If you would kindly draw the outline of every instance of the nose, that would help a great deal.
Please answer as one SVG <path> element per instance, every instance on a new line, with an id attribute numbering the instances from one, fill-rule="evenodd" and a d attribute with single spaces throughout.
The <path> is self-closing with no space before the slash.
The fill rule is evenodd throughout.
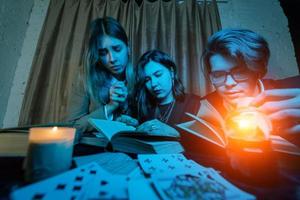
<path id="1" fill-rule="evenodd" d="M 110 63 L 114 63 L 116 60 L 116 58 L 113 52 L 109 51 L 108 55 L 109 57 L 109 61 Z"/>
<path id="2" fill-rule="evenodd" d="M 231 87 L 236 85 L 238 83 L 233 79 L 232 75 L 228 74 L 226 77 L 226 79 L 225 83 L 226 87 Z"/>
<path id="3" fill-rule="evenodd" d="M 156 78 L 152 78 L 151 82 L 151 86 L 154 90 L 157 86 L 158 84 L 158 82 Z"/>

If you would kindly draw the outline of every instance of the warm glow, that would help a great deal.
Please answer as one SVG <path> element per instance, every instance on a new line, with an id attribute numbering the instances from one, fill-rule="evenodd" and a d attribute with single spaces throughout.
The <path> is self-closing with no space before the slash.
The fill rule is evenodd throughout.
<path id="1" fill-rule="evenodd" d="M 254 122 L 248 119 L 240 119 L 238 123 L 240 129 L 250 129 L 248 128 L 253 127 L 256 125 L 253 123 Z"/>
<path id="2" fill-rule="evenodd" d="M 267 118 L 261 113 L 255 110 L 256 109 L 252 109 L 248 108 L 250 109 L 238 110 L 234 113 L 233 113 L 227 118 L 226 125 L 226 134 L 231 137 L 237 138 L 245 140 L 264 140 L 269 138 L 269 134 L 271 129 L 271 125 Z"/>
<path id="3" fill-rule="evenodd" d="M 75 130 L 74 128 L 60 127 L 61 128 L 55 127 L 38 127 L 34 128 L 31 128 L 30 131 L 29 140 L 31 141 L 48 142 L 46 143 L 53 141 L 58 141 L 73 140 L 75 134 Z"/>

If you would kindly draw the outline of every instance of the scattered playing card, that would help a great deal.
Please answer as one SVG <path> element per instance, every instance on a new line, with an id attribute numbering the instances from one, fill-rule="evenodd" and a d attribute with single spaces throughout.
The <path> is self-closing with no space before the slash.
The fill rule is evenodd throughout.
<path id="1" fill-rule="evenodd" d="M 144 177 L 145 178 L 134 179 L 129 181 L 128 185 L 129 199 L 132 200 L 160 200 L 160 199 L 157 193 L 156 193 L 150 180 Z"/>
<path id="2" fill-rule="evenodd" d="M 110 175 L 104 174 L 97 174 L 97 175 L 94 180 L 90 183 L 83 199 L 128 199 L 128 182 L 126 176 L 122 175 L 116 175 L 108 174 Z"/>
<path id="3" fill-rule="evenodd" d="M 11 193 L 11 199 L 15 200 L 19 200 L 19 199 L 23 200 L 42 199 L 81 199 L 86 191 L 87 187 L 91 180 L 92 180 L 99 174 L 108 173 L 99 166 L 99 165 L 94 162 L 85 165 L 80 167 L 47 179 L 24 187 L 17 190 Z"/>
<path id="4" fill-rule="evenodd" d="M 169 173 L 164 175 L 160 174 L 155 174 L 151 176 L 154 185 L 159 194 L 162 199 L 203 199 L 207 200 L 214 199 L 241 199 L 250 200 L 255 199 L 255 197 L 239 189 L 227 181 L 221 176 L 217 172 L 213 172 L 208 169 L 207 173 L 191 172 L 187 173 L 180 171 Z"/>
<path id="5" fill-rule="evenodd" d="M 143 170 L 146 174 L 161 173 L 165 171 L 172 170 L 174 170 L 180 166 L 184 165 L 187 160 L 182 154 L 145 154 L 141 155 L 138 155 L 138 159 L 141 166 Z"/>
<path id="6" fill-rule="evenodd" d="M 148 154 L 144 155 L 139 155 L 138 158 L 141 167 L 146 174 L 165 173 L 165 172 L 169 173 L 173 171 L 177 171 L 180 170 L 186 172 L 190 171 L 191 170 L 199 170 L 197 171 L 205 170 L 206 168 L 198 164 L 192 160 L 188 160 L 181 154 Z"/>

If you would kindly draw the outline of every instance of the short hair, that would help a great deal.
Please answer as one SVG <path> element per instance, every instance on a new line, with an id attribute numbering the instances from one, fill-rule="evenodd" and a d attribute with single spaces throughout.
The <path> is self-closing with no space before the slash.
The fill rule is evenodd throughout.
<path id="1" fill-rule="evenodd" d="M 270 56 L 270 52 L 269 47 L 267 41 L 263 37 L 256 33 L 250 30 L 244 29 L 224 29 L 214 34 L 210 37 L 208 41 L 205 49 L 202 56 L 202 59 L 206 72 L 210 73 L 211 71 L 210 59 L 212 55 L 219 54 L 234 59 L 239 65 L 247 67 L 250 70 L 257 74 L 260 79 L 266 74 L 267 70 L 268 61 Z"/>
<path id="2" fill-rule="evenodd" d="M 153 107 L 157 106 L 157 102 L 147 91 L 145 84 L 145 77 L 144 68 L 148 62 L 153 61 L 161 64 L 171 71 L 173 72 L 173 76 L 174 84 L 172 90 L 175 100 L 184 100 L 184 87 L 177 74 L 177 66 L 167 53 L 165 53 L 159 50 L 150 50 L 143 54 L 140 58 L 137 64 L 136 73 L 136 83 L 135 94 L 138 108 L 137 109 L 138 119 L 142 118 L 147 117 L 150 111 Z"/>

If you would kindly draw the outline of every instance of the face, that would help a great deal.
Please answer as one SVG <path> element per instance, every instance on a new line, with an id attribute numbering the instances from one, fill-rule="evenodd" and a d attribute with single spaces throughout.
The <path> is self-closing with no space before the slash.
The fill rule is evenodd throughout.
<path id="1" fill-rule="evenodd" d="M 119 75 L 123 74 L 128 62 L 129 49 L 128 47 L 123 41 L 113 37 L 104 35 L 100 38 L 98 42 L 98 49 L 100 61 L 105 68 L 114 75 Z"/>
<path id="2" fill-rule="evenodd" d="M 170 70 L 163 65 L 157 62 L 151 61 L 146 64 L 144 68 L 145 76 L 145 85 L 148 92 L 152 95 L 158 100 L 160 104 L 164 104 L 169 103 L 174 100 L 172 89 L 173 87 L 173 77 L 172 79 L 173 74 Z"/>
<path id="3" fill-rule="evenodd" d="M 253 73 L 249 73 L 247 79 L 242 81 L 235 81 L 238 79 L 234 79 L 231 74 L 227 74 L 225 82 L 221 84 L 214 84 L 215 87 L 217 91 L 223 98 L 226 101 L 232 105 L 237 105 L 239 99 L 246 97 L 253 96 L 256 94 L 257 88 L 257 83 L 258 79 L 257 78 Z M 216 54 L 210 57 L 211 73 L 217 73 L 221 71 L 230 72 L 235 72 L 239 73 L 241 68 L 240 68 L 235 60 L 229 57 L 226 57 L 219 54 Z M 243 71 L 239 74 L 243 75 Z"/>

